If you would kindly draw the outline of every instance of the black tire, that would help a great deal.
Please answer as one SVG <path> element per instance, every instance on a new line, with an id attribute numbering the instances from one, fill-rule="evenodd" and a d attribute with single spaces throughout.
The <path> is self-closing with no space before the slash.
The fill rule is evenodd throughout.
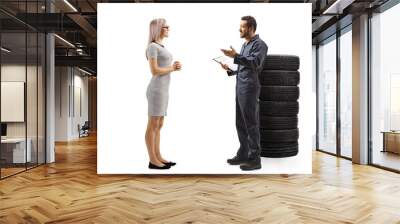
<path id="1" fill-rule="evenodd" d="M 298 141 L 292 142 L 276 142 L 278 143 L 272 142 L 262 142 L 261 140 L 261 148 L 267 150 L 276 150 L 284 148 L 290 148 L 297 147 L 298 145 Z"/>
<path id="2" fill-rule="evenodd" d="M 263 85 L 284 86 L 296 86 L 299 84 L 300 80 L 300 75 L 298 71 L 294 71 L 276 70 L 265 70 L 260 73 L 259 78 L 260 84 Z"/>
<path id="3" fill-rule="evenodd" d="M 260 96 L 260 100 L 267 101 L 297 101 L 299 97 L 299 87 L 295 86 L 261 86 Z"/>
<path id="4" fill-rule="evenodd" d="M 277 130 L 274 130 L 260 129 L 260 141 L 265 142 L 272 142 L 276 143 L 283 142 L 295 142 L 297 141 L 299 137 L 299 133 L 298 129 Z"/>
<path id="5" fill-rule="evenodd" d="M 297 153 L 299 151 L 299 147 L 293 147 L 293 148 L 286 150 L 278 150 L 274 151 L 270 150 L 261 150 L 262 153 L 277 154 L 285 154 L 295 152 Z"/>
<path id="6" fill-rule="evenodd" d="M 300 60 L 298 56 L 290 55 L 267 55 L 265 59 L 263 69 L 266 70 L 286 70 L 295 71 L 299 69 L 300 64 Z"/>
<path id="7" fill-rule="evenodd" d="M 296 150 L 284 152 L 277 152 L 265 151 L 261 151 L 261 157 L 276 158 L 282 158 L 296 156 L 298 153 L 298 149 Z"/>
<path id="8" fill-rule="evenodd" d="M 299 149 L 298 148 L 298 143 L 290 145 L 283 147 L 270 147 L 270 145 L 268 144 L 263 144 L 261 148 L 262 151 L 281 152 L 287 152 L 295 150 Z"/>
<path id="9" fill-rule="evenodd" d="M 265 116 L 260 116 L 260 128 L 272 130 L 292 129 L 296 129 L 298 124 L 298 120 L 297 116 L 287 117 L 283 117 Z"/>
<path id="10" fill-rule="evenodd" d="M 269 144 L 265 145 L 265 144 L 261 146 L 261 151 L 268 152 L 290 152 L 298 150 L 298 145 L 297 143 L 290 146 L 282 147 L 270 147 L 270 145 Z"/>
<path id="11" fill-rule="evenodd" d="M 297 116 L 297 115 L 299 111 L 299 104 L 296 100 L 296 102 L 287 102 L 281 101 L 283 102 L 273 101 L 261 101 L 260 99 L 259 104 L 260 116 Z"/>

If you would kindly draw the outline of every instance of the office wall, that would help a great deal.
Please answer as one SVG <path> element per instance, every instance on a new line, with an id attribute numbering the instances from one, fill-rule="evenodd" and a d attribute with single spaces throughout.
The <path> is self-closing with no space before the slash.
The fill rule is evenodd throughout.
<path id="1" fill-rule="evenodd" d="M 1 88 L 0 86 L 1 92 L 1 108 L 7 108 L 7 110 L 1 110 L 1 122 L 24 122 L 25 94 L 25 82 L 1 82 Z"/>
<path id="2" fill-rule="evenodd" d="M 74 72 L 74 80 L 73 84 L 74 88 L 73 87 L 74 93 L 73 91 L 74 97 L 73 95 L 74 100 L 73 104 L 72 123 L 72 137 L 77 138 L 79 134 L 78 129 L 78 124 L 83 125 L 85 121 L 88 121 L 88 77 L 86 76 L 82 76 L 83 73 L 79 72 L 79 70 L 75 69 Z"/>
<path id="3" fill-rule="evenodd" d="M 27 69 L 27 107 L 31 111 L 36 111 L 38 107 L 41 108 L 44 102 L 42 100 L 38 101 L 37 98 L 36 87 L 37 83 L 36 74 L 36 66 L 29 66 L 28 64 Z M 25 82 L 25 65 L 20 65 L 16 64 L 14 65 L 2 65 L 1 72 L 2 76 L 1 81 L 18 81 Z M 7 122 L 7 137 L 25 137 L 25 123 L 21 122 Z M 33 113 L 27 113 L 28 133 L 36 133 L 36 128 L 37 112 Z M 41 69 L 39 66 L 39 74 L 41 74 Z M 32 124 L 33 121 L 36 124 Z"/>
<path id="4" fill-rule="evenodd" d="M 68 140 L 68 136 L 69 128 L 68 124 L 69 110 L 69 89 L 70 77 L 68 74 L 68 67 L 56 67 L 55 70 L 55 127 L 55 141 L 64 141 Z"/>
<path id="5" fill-rule="evenodd" d="M 5 122 L 7 125 L 7 138 L 25 138 L 25 134 L 30 141 L 28 141 L 30 149 L 31 158 L 27 161 L 29 161 L 28 167 L 33 166 L 37 163 L 44 163 L 44 125 L 44 96 L 45 88 L 42 70 L 42 66 L 20 64 L 18 63 L 6 63 L 1 66 L 1 82 L 22 82 L 26 83 L 26 107 L 22 108 L 24 114 L 26 111 L 26 120 L 23 122 Z M 1 110 L 6 110 L 9 108 L 1 108 Z"/>
<path id="6" fill-rule="evenodd" d="M 84 74 L 77 69 L 72 67 L 56 67 L 55 89 L 55 118 L 56 122 L 55 141 L 67 141 L 75 139 L 79 137 L 78 128 L 78 124 L 83 125 L 84 122 L 88 120 L 88 77 L 82 75 Z"/>

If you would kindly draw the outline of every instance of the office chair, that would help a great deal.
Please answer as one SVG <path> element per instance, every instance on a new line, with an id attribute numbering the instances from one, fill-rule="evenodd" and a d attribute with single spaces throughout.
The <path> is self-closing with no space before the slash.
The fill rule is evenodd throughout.
<path id="1" fill-rule="evenodd" d="M 81 128 L 79 124 L 78 125 L 79 134 L 79 138 L 82 137 L 86 137 L 90 134 L 88 132 L 90 128 L 89 121 L 85 121 L 84 125 Z"/>

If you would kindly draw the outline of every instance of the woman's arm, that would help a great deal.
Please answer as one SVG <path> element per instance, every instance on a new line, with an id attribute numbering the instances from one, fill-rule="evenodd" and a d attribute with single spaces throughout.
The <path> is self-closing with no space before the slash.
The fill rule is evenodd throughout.
<path id="1" fill-rule="evenodd" d="M 159 67 L 157 63 L 157 59 L 155 58 L 151 58 L 148 60 L 150 65 L 151 73 L 154 75 L 164 75 L 177 70 L 176 67 L 177 66 L 160 67 Z"/>

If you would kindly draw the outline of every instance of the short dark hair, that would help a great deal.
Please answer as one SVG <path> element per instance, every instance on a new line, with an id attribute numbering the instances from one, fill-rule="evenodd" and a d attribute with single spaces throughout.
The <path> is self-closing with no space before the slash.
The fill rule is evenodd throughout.
<path id="1" fill-rule="evenodd" d="M 250 16 L 244 16 L 240 19 L 246 21 L 247 26 L 248 28 L 252 27 L 254 32 L 255 32 L 257 27 L 257 23 L 254 17 Z"/>

